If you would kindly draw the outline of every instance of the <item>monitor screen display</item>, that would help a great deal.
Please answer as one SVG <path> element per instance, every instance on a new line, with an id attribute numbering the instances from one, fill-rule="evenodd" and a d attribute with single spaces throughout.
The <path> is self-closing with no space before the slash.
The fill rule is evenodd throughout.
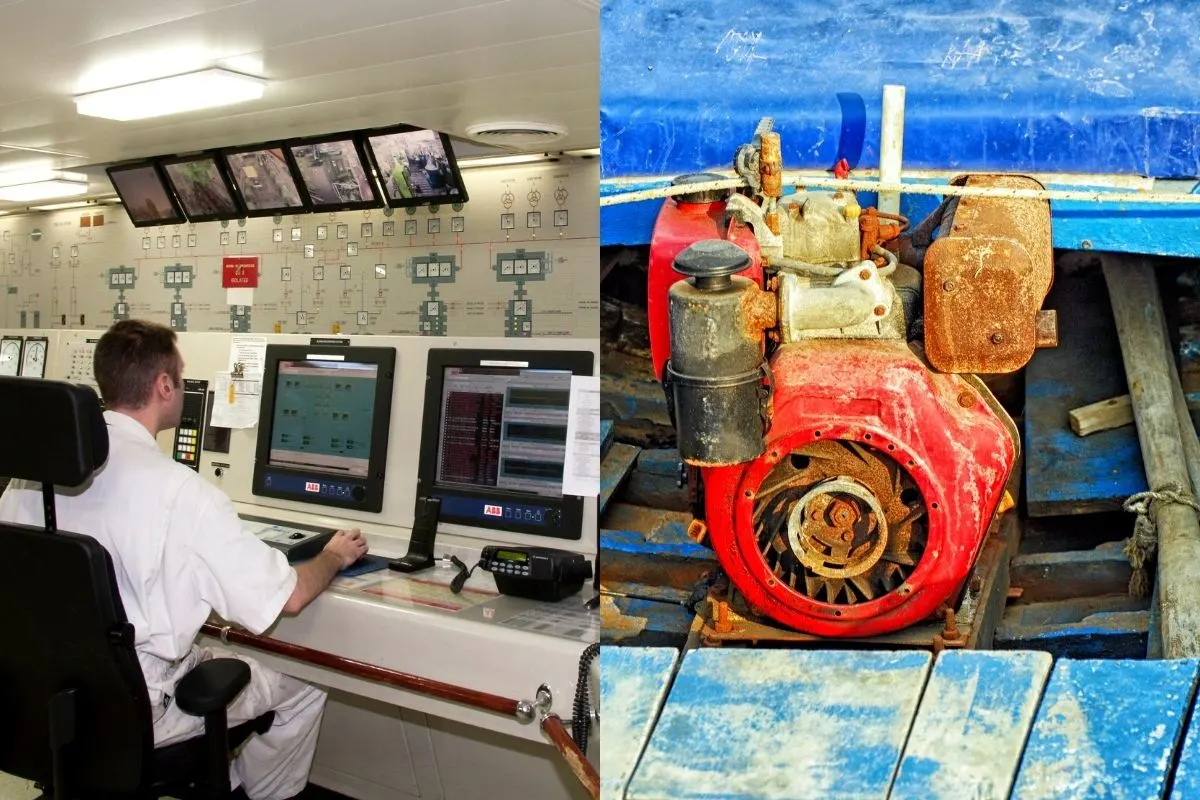
<path id="1" fill-rule="evenodd" d="M 225 159 L 231 176 L 236 184 L 247 213 L 253 215 L 264 216 L 279 212 L 304 209 L 304 203 L 286 156 L 282 148 L 265 148 L 261 149 L 225 153 Z"/>
<path id="2" fill-rule="evenodd" d="M 140 227 L 181 223 L 185 220 L 160 173 L 153 163 L 129 167 L 110 168 L 108 172 L 110 179 L 134 225 Z"/>
<path id="3" fill-rule="evenodd" d="M 163 162 L 163 168 L 187 217 L 192 221 L 207 221 L 234 218 L 238 215 L 239 209 L 229 186 L 214 156 L 207 155 L 184 160 Z"/>
<path id="4" fill-rule="evenodd" d="M 457 366 L 444 368 L 436 474 L 436 484 L 447 487 L 488 488 L 536 494 L 545 497 L 562 497 L 571 377 L 571 371 L 482 366 L 476 367 Z"/>
<path id="5" fill-rule="evenodd" d="M 350 138 L 340 138 L 321 142 L 291 144 L 289 148 L 295 162 L 313 210 L 328 210 L 379 206 L 377 191 L 354 140 Z"/>
<path id="6" fill-rule="evenodd" d="M 278 362 L 271 426 L 268 465 L 363 477 L 369 474 L 377 381 L 379 377 L 379 364 L 316 359 L 310 360 L 282 360 Z"/>
<path id="7" fill-rule="evenodd" d="M 453 153 L 449 148 L 448 138 L 433 130 L 414 130 L 368 134 L 365 140 L 384 187 L 386 199 L 390 205 L 466 202 L 467 198 Z"/>

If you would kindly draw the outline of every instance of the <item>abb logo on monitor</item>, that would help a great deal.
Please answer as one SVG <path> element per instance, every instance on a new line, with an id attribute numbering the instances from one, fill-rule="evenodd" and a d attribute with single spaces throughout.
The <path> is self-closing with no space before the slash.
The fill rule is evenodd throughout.
<path id="1" fill-rule="evenodd" d="M 484 509 L 484 513 L 486 516 L 501 517 L 503 514 L 503 510 L 501 506 L 493 505 L 485 505 Z"/>
<path id="2" fill-rule="evenodd" d="M 319 493 L 321 490 L 321 486 L 319 482 L 305 482 L 305 492 Z"/>

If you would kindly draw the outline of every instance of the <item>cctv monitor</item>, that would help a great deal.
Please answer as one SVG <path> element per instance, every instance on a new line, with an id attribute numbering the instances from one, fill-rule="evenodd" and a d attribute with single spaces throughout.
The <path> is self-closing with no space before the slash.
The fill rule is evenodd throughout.
<path id="1" fill-rule="evenodd" d="M 217 156 L 210 154 L 161 160 L 160 164 L 189 222 L 200 222 L 233 219 L 240 216 L 240 209 L 230 182 Z"/>
<path id="2" fill-rule="evenodd" d="M 385 199 L 389 206 L 402 207 L 428 204 L 435 205 L 467 202 L 468 197 L 449 136 L 433 130 L 402 127 L 365 133 L 366 150 L 384 188 Z"/>
<path id="3" fill-rule="evenodd" d="M 334 346 L 267 345 L 252 490 L 256 495 L 376 513 L 382 510 L 389 426 L 396 357 L 395 348 Z"/>
<path id="4" fill-rule="evenodd" d="M 427 360 L 427 381 L 419 463 L 418 499 L 434 497 L 441 499 L 440 521 L 573 541 L 582 537 L 582 498 L 563 494 L 571 377 L 593 375 L 594 354 L 587 351 L 476 350 L 431 349 Z"/>
<path id="5" fill-rule="evenodd" d="M 150 227 L 183 223 L 187 221 L 177 201 L 157 165 L 150 162 L 109 167 L 106 172 L 134 227 Z"/>
<path id="6" fill-rule="evenodd" d="M 244 213 L 248 217 L 262 217 L 306 212 L 307 208 L 301 194 L 295 169 L 283 146 L 260 146 L 222 151 L 222 156 L 236 188 Z"/>
<path id="7" fill-rule="evenodd" d="M 287 147 L 301 180 L 300 186 L 312 211 L 337 211 L 376 208 L 382 205 L 381 198 L 358 141 L 351 133 L 289 143 Z"/>

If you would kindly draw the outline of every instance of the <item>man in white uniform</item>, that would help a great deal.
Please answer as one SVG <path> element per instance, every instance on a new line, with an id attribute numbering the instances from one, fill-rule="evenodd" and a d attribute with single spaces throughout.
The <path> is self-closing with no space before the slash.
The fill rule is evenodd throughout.
<path id="1" fill-rule="evenodd" d="M 296 614 L 324 590 L 339 571 L 366 554 L 367 546 L 359 530 L 339 531 L 318 557 L 292 568 L 283 554 L 245 532 L 229 498 L 189 468 L 176 463 L 158 448 L 154 436 L 179 425 L 183 400 L 183 363 L 170 328 L 133 319 L 116 323 L 98 342 L 95 352 L 95 376 L 105 402 L 110 446 L 108 461 L 83 490 L 56 495 L 59 528 L 92 536 L 110 552 L 125 612 L 135 629 L 135 648 L 149 689 L 156 747 L 202 735 L 203 719 L 182 713 L 173 702 L 174 685 L 201 660 L 235 654 L 218 648 L 199 648 L 195 643 L 199 629 L 212 612 L 259 635 L 282 613 Z M 298 795 L 307 783 L 326 695 L 315 687 L 264 668 L 251 659 L 236 655 L 251 666 L 251 682 L 228 709 L 231 727 L 274 709 L 274 726 L 265 734 L 248 739 L 232 766 L 231 779 L 252 800 L 280 800 Z M 44 522 L 40 484 L 14 480 L 0 499 L 0 521 L 40 525 Z"/>

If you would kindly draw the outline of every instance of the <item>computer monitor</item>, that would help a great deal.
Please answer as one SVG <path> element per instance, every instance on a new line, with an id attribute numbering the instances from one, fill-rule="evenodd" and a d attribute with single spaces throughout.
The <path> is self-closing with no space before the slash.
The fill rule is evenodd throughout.
<path id="1" fill-rule="evenodd" d="M 337 346 L 267 345 L 252 490 L 255 495 L 378 513 L 382 509 L 390 416 L 396 357 L 394 348 Z"/>
<path id="2" fill-rule="evenodd" d="M 301 194 L 294 166 L 282 146 L 259 145 L 255 147 L 225 150 L 222 154 L 230 176 L 236 186 L 244 214 L 248 217 L 262 217 L 307 212 L 307 207 Z"/>
<path id="3" fill-rule="evenodd" d="M 376 208 L 382 205 L 377 187 L 355 134 L 341 134 L 287 143 L 287 148 L 301 179 L 301 188 L 312 211 L 317 212 Z"/>
<path id="4" fill-rule="evenodd" d="M 441 500 L 440 521 L 562 539 L 581 539 L 583 499 L 562 494 L 571 375 L 592 376 L 595 356 L 589 351 L 479 350 L 432 349 L 428 353 L 427 380 L 419 464 L 418 500 L 433 496 Z"/>
<path id="5" fill-rule="evenodd" d="M 192 222 L 201 222 L 234 219 L 240 216 L 241 212 L 228 177 L 215 154 L 203 154 L 194 156 L 166 159 L 159 162 L 188 220 Z"/>
<path id="6" fill-rule="evenodd" d="M 460 172 L 449 136 L 434 130 L 404 127 L 367 132 L 364 136 L 367 152 L 383 186 L 386 203 L 392 207 L 464 203 L 468 201 L 467 191 Z"/>
<path id="7" fill-rule="evenodd" d="M 134 227 L 148 227 L 183 223 L 187 221 L 175 197 L 171 191 L 157 165 L 152 162 L 140 163 L 110 167 L 106 170 L 109 178 L 123 205 Z"/>

